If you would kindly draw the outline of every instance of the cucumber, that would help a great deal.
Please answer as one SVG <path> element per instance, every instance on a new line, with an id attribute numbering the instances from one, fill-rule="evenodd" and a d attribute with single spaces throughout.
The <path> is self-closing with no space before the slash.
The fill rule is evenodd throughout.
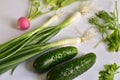
<path id="1" fill-rule="evenodd" d="M 59 64 L 70 59 L 74 57 L 78 54 L 78 51 L 76 47 L 70 46 L 66 46 L 68 47 L 64 47 L 56 49 L 52 51 L 48 52 L 44 54 L 39 57 L 34 61 L 33 66 L 36 70 L 37 71 L 41 73 L 48 71 L 50 69 L 58 64 Z"/>
<path id="2" fill-rule="evenodd" d="M 47 80 L 71 80 L 85 72 L 93 66 L 96 60 L 96 55 L 93 53 L 89 53 L 85 55 L 84 55 L 81 57 L 74 59 L 63 64 L 58 65 L 49 71 L 47 75 Z"/>

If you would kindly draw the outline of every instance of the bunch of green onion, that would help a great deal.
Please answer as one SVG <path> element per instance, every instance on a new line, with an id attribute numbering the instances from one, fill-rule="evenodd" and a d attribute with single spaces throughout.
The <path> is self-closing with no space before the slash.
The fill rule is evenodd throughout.
<path id="1" fill-rule="evenodd" d="M 69 39 L 58 41 L 51 43 L 47 43 L 47 41 L 51 39 L 54 36 L 61 30 L 63 29 L 70 24 L 77 18 L 79 17 L 77 16 L 81 16 L 81 13 L 80 12 L 76 12 L 73 16 L 69 18 L 60 24 L 56 26 L 48 27 L 47 26 L 52 22 L 58 18 L 58 16 L 54 16 L 44 24 L 40 27 L 32 31 L 26 33 L 20 36 L 5 43 L 1 45 L 0 46 L 0 74 L 1 74 L 9 70 L 14 68 L 21 63 L 41 53 L 52 48 L 53 48 L 67 44 L 73 43 L 77 43 L 81 42 L 81 39 L 77 38 Z"/>

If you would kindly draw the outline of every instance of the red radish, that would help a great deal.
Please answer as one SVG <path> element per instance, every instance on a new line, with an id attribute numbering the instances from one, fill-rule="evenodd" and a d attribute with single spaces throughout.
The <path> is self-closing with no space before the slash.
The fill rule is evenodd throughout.
<path id="1" fill-rule="evenodd" d="M 29 28 L 30 26 L 30 22 L 28 18 L 24 17 L 20 17 L 17 22 L 17 23 L 20 29 L 21 28 L 23 30 L 25 30 Z"/>

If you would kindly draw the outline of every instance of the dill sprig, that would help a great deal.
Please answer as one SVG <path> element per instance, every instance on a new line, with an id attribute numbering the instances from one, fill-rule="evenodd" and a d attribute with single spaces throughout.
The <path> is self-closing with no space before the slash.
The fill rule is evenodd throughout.
<path id="1" fill-rule="evenodd" d="M 120 33 L 119 26 L 119 22 L 118 17 L 119 19 L 118 13 L 118 9 L 117 2 L 115 2 L 115 8 L 113 12 L 106 12 L 105 10 L 99 11 L 99 12 L 95 14 L 96 15 L 90 18 L 89 19 L 89 23 L 93 24 L 91 25 L 95 25 L 95 26 L 99 31 L 102 35 L 102 37 L 103 41 L 107 44 L 108 48 L 109 51 L 114 52 L 118 52 L 120 48 L 120 42 L 119 44 L 120 40 Z"/>

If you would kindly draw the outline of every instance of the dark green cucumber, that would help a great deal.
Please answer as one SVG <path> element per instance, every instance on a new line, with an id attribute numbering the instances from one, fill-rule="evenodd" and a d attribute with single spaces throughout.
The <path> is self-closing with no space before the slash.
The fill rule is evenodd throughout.
<path id="1" fill-rule="evenodd" d="M 36 71 L 41 72 L 46 72 L 47 71 L 58 64 L 59 64 L 70 59 L 74 57 L 78 54 L 78 51 L 76 47 L 70 46 L 66 46 L 68 47 L 64 47 L 56 49 L 52 51 L 48 52 L 44 54 L 39 57 L 34 61 L 33 66 L 36 70 Z"/>
<path id="2" fill-rule="evenodd" d="M 50 71 L 48 72 L 47 76 L 47 80 L 71 80 L 85 72 L 93 66 L 96 60 L 96 55 L 93 53 L 89 53 L 83 56 L 72 60 L 63 64 L 59 65 L 55 67 Z"/>

